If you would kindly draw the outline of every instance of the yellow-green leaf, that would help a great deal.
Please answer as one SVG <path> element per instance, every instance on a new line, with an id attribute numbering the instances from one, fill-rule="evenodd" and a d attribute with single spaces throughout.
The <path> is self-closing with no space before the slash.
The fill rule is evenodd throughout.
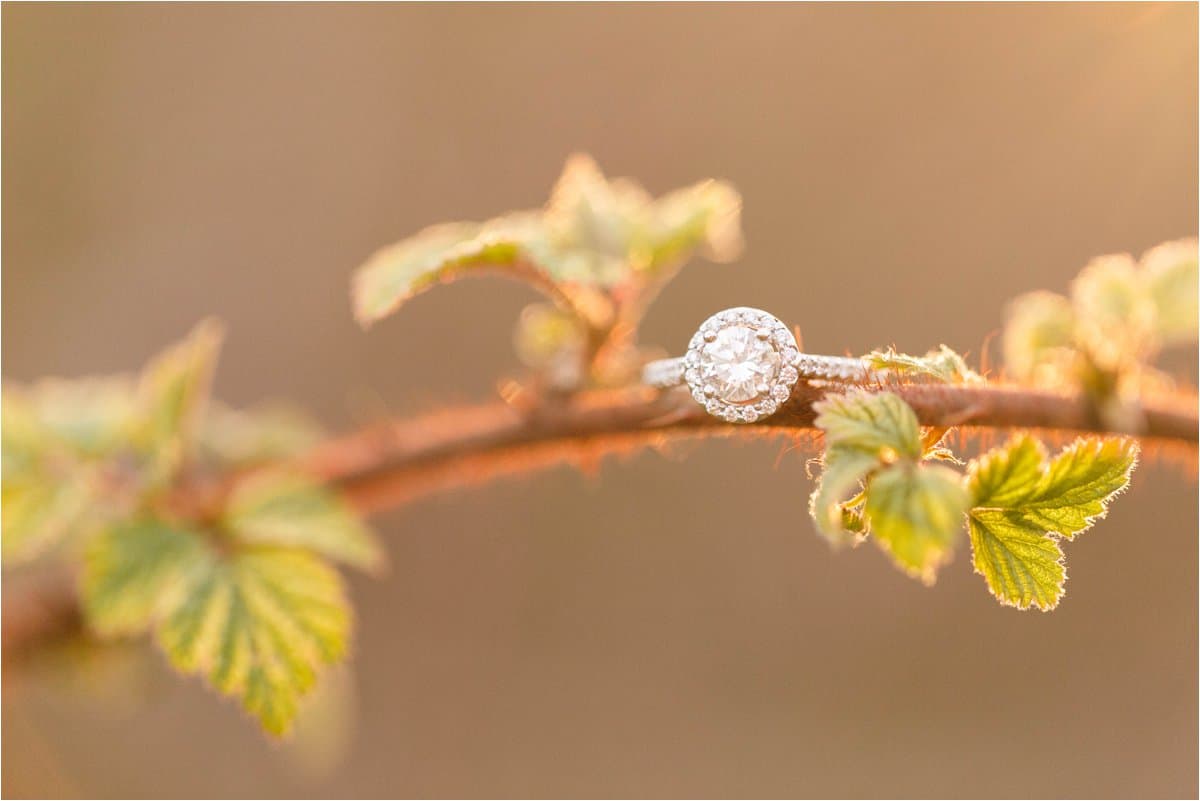
<path id="1" fill-rule="evenodd" d="M 0 535 L 0 550 L 5 565 L 27 562 L 45 553 L 61 543 L 73 533 L 84 529 L 88 524 L 88 514 L 96 500 L 96 494 L 86 473 L 75 476 L 55 476 L 29 471 L 10 475 L 6 467 L 0 498 L 0 514 L 3 520 L 3 529 Z"/>
<path id="2" fill-rule="evenodd" d="M 868 452 L 887 462 L 899 457 L 918 459 L 922 452 L 920 427 L 914 412 L 902 399 L 891 393 L 872 393 L 859 389 L 853 389 L 845 393 L 829 395 L 813 406 L 817 413 L 815 425 L 824 431 L 827 448 L 844 447 Z"/>
<path id="3" fill-rule="evenodd" d="M 189 585 L 188 590 L 158 627 L 157 639 L 172 663 L 183 672 L 202 674 L 218 692 L 240 698 L 245 708 L 272 734 L 286 734 L 296 713 L 299 700 L 312 686 L 321 668 L 344 657 L 352 621 L 343 583 L 337 572 L 318 557 L 298 549 L 262 546 L 240 549 L 224 559 L 213 556 Z"/>
<path id="4" fill-rule="evenodd" d="M 91 539 L 86 550 L 80 584 L 81 599 L 89 626 L 100 635 L 115 636 L 143 633 L 164 613 L 184 590 L 189 573 L 207 560 L 206 549 L 201 535 L 185 527 L 150 518 L 142 518 L 111 525 Z"/>
<path id="5" fill-rule="evenodd" d="M 968 496 L 958 473 L 940 465 L 901 463 L 881 470 L 870 481 L 864 510 L 872 536 L 902 569 L 927 583 L 932 583 L 940 566 L 949 560 L 967 508 Z"/>
<path id="6" fill-rule="evenodd" d="M 1044 447 L 1032 437 L 1022 435 L 972 463 L 969 483 L 974 505 L 973 514 L 980 509 L 1003 509 L 1015 514 L 1030 527 L 1071 539 L 1105 514 L 1107 503 L 1127 486 L 1137 460 L 1138 446 L 1134 440 L 1123 438 L 1079 438 L 1052 460 L 1047 461 Z"/>
<path id="7" fill-rule="evenodd" d="M 968 527 L 975 571 L 983 576 L 992 593 L 1001 603 L 1025 610 L 1033 606 L 1045 611 L 1055 608 L 1064 592 L 1065 570 L 1062 551 L 1058 541 L 1027 525 L 1013 512 L 997 509 L 979 509 L 971 511 Z"/>
<path id="8" fill-rule="evenodd" d="M 1197 305 L 1200 294 L 1200 272 L 1198 268 L 1197 241 L 1195 238 L 1165 243 L 1146 252 L 1140 262 L 1143 275 L 1156 310 L 1156 331 L 1163 340 L 1171 343 L 1195 341 L 1200 327 L 1200 310 Z"/>
<path id="9" fill-rule="evenodd" d="M 224 528 L 237 542 L 293 546 L 308 549 L 340 562 L 366 569 L 377 569 L 383 564 L 384 552 L 374 535 L 342 499 L 326 487 L 301 474 L 273 472 L 256 475 L 241 482 L 232 493 L 224 517 Z"/>
<path id="10" fill-rule="evenodd" d="M 1127 486 L 1138 453 L 1136 442 L 1126 439 L 1079 439 L 1050 461 L 1041 443 L 1026 435 L 1021 435 L 970 463 L 968 485 L 973 504 L 968 519 L 976 572 L 983 575 L 992 593 L 1003 603 L 1023 609 L 1035 606 L 1046 611 L 1055 607 L 1062 595 L 1065 575 L 1059 538 L 1072 539 L 1105 514 L 1108 502 Z"/>
<path id="11" fill-rule="evenodd" d="M 168 473 L 176 468 L 196 437 L 208 399 L 219 350 L 223 336 L 222 328 L 216 321 L 206 320 L 198 325 L 184 341 L 168 349 L 150 362 L 143 371 L 139 388 L 142 437 L 145 447 L 153 454 L 160 469 Z"/>

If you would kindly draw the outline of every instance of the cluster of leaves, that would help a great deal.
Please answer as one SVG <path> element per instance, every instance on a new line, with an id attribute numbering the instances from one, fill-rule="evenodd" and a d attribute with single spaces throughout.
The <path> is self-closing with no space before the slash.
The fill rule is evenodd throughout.
<path id="1" fill-rule="evenodd" d="M 352 295 L 356 318 L 366 326 L 394 312 L 403 302 L 437 284 L 477 274 L 500 274 L 524 281 L 546 296 L 550 303 L 530 305 L 520 318 L 514 338 L 518 355 L 554 388 L 571 391 L 587 384 L 616 384 L 628 382 L 642 361 L 636 349 L 635 332 L 648 304 L 688 259 L 698 252 L 714 262 L 732 261 L 741 252 L 740 195 L 725 182 L 707 180 L 654 199 L 631 179 L 607 179 L 588 156 L 577 155 L 570 158 L 544 210 L 516 212 L 481 223 L 463 222 L 437 225 L 375 253 L 355 274 Z"/>
<path id="2" fill-rule="evenodd" d="M 1080 438 L 1052 459 L 1037 439 L 1022 433 L 964 466 L 940 443 L 946 430 L 922 430 L 913 411 L 895 394 L 857 389 L 827 397 L 817 405 L 817 426 L 825 432 L 823 471 L 809 504 L 818 531 L 836 545 L 874 540 L 900 568 L 929 584 L 951 556 L 966 521 L 975 568 L 1000 602 L 1020 608 L 1053 609 L 1062 597 L 1066 575 L 1061 542 L 1072 539 L 1105 514 L 1108 502 L 1126 487 L 1137 459 L 1138 447 L 1130 438 Z M 1073 282 L 1070 299 L 1047 291 L 1025 294 L 1012 304 L 1003 338 L 1007 377 L 1029 384 L 1068 387 L 1086 392 L 1111 428 L 1138 431 L 1138 397 L 1168 381 L 1148 365 L 1163 346 L 1197 340 L 1197 241 L 1181 240 L 1150 249 L 1137 264 L 1129 255 L 1101 257 L 1088 265 Z M 897 376 L 952 383 L 983 383 L 956 352 L 944 346 L 919 358 L 890 351 L 868 354 L 871 367 Z"/>
<path id="3" fill-rule="evenodd" d="M 150 362 L 139 376 L 43 382 L 27 387 L 6 386 L 3 395 L 3 556 L 6 567 L 53 555 L 80 562 L 79 589 L 86 619 L 92 632 L 108 639 L 152 633 L 172 664 L 184 672 L 202 674 L 216 690 L 239 698 L 270 732 L 283 733 L 294 716 L 298 698 L 311 686 L 319 670 L 345 654 L 352 620 L 343 582 L 333 562 L 364 568 L 378 567 L 383 555 L 373 536 L 335 494 L 301 473 L 273 466 L 313 444 L 319 432 L 303 418 L 282 409 L 236 410 L 209 400 L 209 389 L 222 335 L 214 324 L 202 324 L 184 341 Z M 244 475 L 208 509 L 189 503 L 212 476 Z"/>
<path id="4" fill-rule="evenodd" d="M 1147 251 L 1139 261 L 1127 254 L 1106 255 L 1090 262 L 1071 284 L 1069 297 L 1044 290 L 1023 295 L 1011 303 L 1002 343 L 1007 377 L 1022 383 L 1081 389 L 1092 399 L 1099 413 L 1113 426 L 1135 431 L 1138 424 L 1136 399 L 1146 391 L 1169 385 L 1170 380 L 1151 366 L 1161 347 L 1195 341 L 1199 324 L 1196 298 L 1198 289 L 1197 240 L 1189 239 L 1165 243 Z"/>
<path id="5" fill-rule="evenodd" d="M 1025 434 L 1015 435 L 1007 444 L 971 461 L 961 473 L 948 453 L 935 444 L 940 432 L 922 430 L 912 409 L 893 393 L 856 390 L 829 396 L 817 404 L 817 425 L 826 435 L 823 472 L 809 504 L 817 529 L 834 544 L 855 544 L 872 538 L 903 571 L 932 584 L 940 567 L 950 559 L 966 522 L 975 566 L 998 601 L 1019 608 L 1053 609 L 1063 595 L 1065 576 L 1061 539 L 1072 539 L 1105 514 L 1107 503 L 1127 486 L 1139 450 L 1134 440 L 1081 438 L 1051 459 L 1040 442 Z"/>

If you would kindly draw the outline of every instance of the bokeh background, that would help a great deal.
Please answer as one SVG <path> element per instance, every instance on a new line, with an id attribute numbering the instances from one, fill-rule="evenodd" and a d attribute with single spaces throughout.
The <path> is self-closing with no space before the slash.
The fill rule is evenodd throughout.
<path id="1" fill-rule="evenodd" d="M 760 305 L 801 324 L 810 349 L 859 352 L 890 343 L 914 352 L 943 342 L 977 356 L 1011 296 L 1039 286 L 1059 290 L 1091 256 L 1195 234 L 1197 218 L 1197 10 L 1195 5 L 127 6 L 7 5 L 3 9 L 3 370 L 5 381 L 130 369 L 209 314 L 229 323 L 217 392 L 232 402 L 292 398 L 334 428 L 490 395 L 498 377 L 517 369 L 508 332 L 529 291 L 508 282 L 467 282 L 427 295 L 366 334 L 350 320 L 348 275 L 371 250 L 433 222 L 540 205 L 569 152 L 587 150 L 612 174 L 637 176 L 656 192 L 714 175 L 743 191 L 748 251 L 735 266 L 692 265 L 651 311 L 643 338 L 677 350 L 706 315 L 727 305 Z M 1197 492 L 1193 479 L 1148 463 L 1106 521 L 1068 548 L 1069 596 L 1054 614 L 1020 613 L 995 604 L 963 552 L 930 590 L 896 572 L 874 548 L 832 555 L 807 521 L 805 457 L 768 443 L 713 442 L 606 465 L 592 478 L 566 470 L 433 498 L 378 519 L 393 562 L 386 578 L 352 580 L 361 623 L 339 706 L 295 746 L 270 744 L 234 706 L 169 675 L 149 648 L 114 652 L 87 670 L 5 677 L 2 786 L 5 796 L 779 796 L 1193 796 L 1197 793 Z M 1175 359 L 1194 376 L 1194 352 Z"/>

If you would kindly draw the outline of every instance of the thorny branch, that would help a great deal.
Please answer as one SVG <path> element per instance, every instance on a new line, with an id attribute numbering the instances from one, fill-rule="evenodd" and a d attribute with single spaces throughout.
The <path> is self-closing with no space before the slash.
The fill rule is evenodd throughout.
<path id="1" fill-rule="evenodd" d="M 568 401 L 539 402 L 514 386 L 503 400 L 445 410 L 373 426 L 330 440 L 303 457 L 298 465 L 338 488 L 355 507 L 367 514 L 394 508 L 429 494 L 565 464 L 588 468 L 607 456 L 702 437 L 815 439 L 813 406 L 831 387 L 801 381 L 791 399 L 776 415 L 753 424 L 733 425 L 711 418 L 682 391 L 659 393 L 643 388 L 583 393 Z M 959 429 L 968 434 L 1015 428 L 1075 433 L 1132 434 L 1167 455 L 1177 453 L 1194 466 L 1198 435 L 1197 402 L 1191 395 L 1144 399 L 1139 430 L 1118 430 L 1104 425 L 1083 396 L 1061 395 L 1001 384 L 953 385 L 922 383 L 888 383 L 877 387 L 896 393 L 913 408 L 923 426 Z M 5 663 L 24 657 L 39 646 L 79 629 L 81 618 L 70 580 L 36 582 L 5 599 L 3 611 L 3 649 Z M 171 501 L 180 513 L 201 516 L 219 507 L 228 492 L 243 476 L 234 475 L 182 487 Z"/>

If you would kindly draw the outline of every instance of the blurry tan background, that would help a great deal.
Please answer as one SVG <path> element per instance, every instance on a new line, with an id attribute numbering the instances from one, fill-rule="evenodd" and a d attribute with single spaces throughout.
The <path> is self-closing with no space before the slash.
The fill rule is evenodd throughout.
<path id="1" fill-rule="evenodd" d="M 891 342 L 912 352 L 943 342 L 976 355 L 1015 293 L 1064 285 L 1089 257 L 1195 233 L 1197 216 L 1197 17 L 1195 5 L 945 6 L 5 6 L 3 10 L 3 368 L 5 380 L 128 369 L 211 313 L 230 325 L 216 391 L 233 402 L 294 398 L 334 427 L 489 394 L 497 377 L 516 368 L 507 337 L 528 292 L 509 282 L 465 283 L 432 293 L 366 334 L 350 321 L 348 273 L 371 250 L 432 222 L 540 204 L 570 151 L 589 150 L 611 174 L 637 176 L 656 193 L 709 175 L 729 179 L 744 192 L 748 251 L 738 265 L 689 267 L 649 316 L 644 338 L 678 350 L 698 322 L 721 306 L 757 304 L 801 325 L 813 350 L 859 352 Z M 268 743 L 235 707 L 167 674 L 154 654 L 124 671 L 7 683 L 4 700 L 3 789 L 6 796 L 609 795 L 1194 796 L 1197 791 L 1197 508 L 1194 482 L 1149 464 L 1106 521 L 1069 548 L 1069 594 L 1053 615 L 999 608 L 962 553 L 932 590 L 902 576 L 873 548 L 832 555 L 807 522 L 804 458 L 771 444 L 711 443 L 604 467 L 595 479 L 564 471 L 435 498 L 379 519 L 394 565 L 385 580 L 353 579 L 361 624 L 351 670 L 359 698 L 340 764 Z"/>

